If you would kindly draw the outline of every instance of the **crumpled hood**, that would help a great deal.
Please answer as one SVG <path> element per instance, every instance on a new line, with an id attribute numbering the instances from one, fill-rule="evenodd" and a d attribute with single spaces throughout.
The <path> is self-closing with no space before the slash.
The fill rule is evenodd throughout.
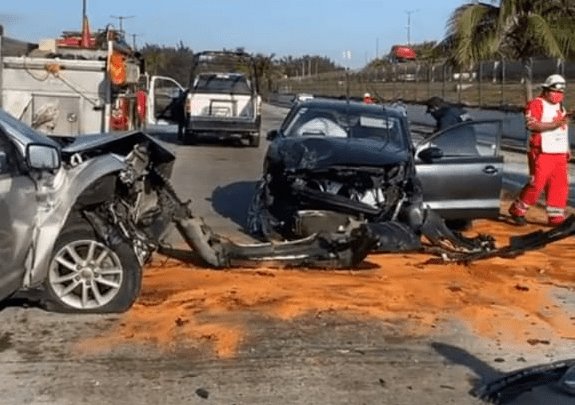
<path id="1" fill-rule="evenodd" d="M 91 135 L 82 135 L 68 140 L 69 142 L 62 149 L 63 155 L 72 155 L 78 153 L 94 153 L 98 154 L 113 153 L 125 156 L 132 150 L 134 145 L 143 142 L 149 142 L 151 153 L 151 158 L 158 163 L 163 163 L 175 160 L 175 154 L 166 146 L 152 137 L 145 133 L 140 131 L 133 131 L 124 133 L 107 133 Z"/>
<path id="2" fill-rule="evenodd" d="M 349 138 L 303 137 L 296 138 L 284 138 L 278 146 L 278 152 L 283 163 L 287 169 L 319 169 L 331 166 L 363 166 L 380 167 L 409 161 L 411 157 L 409 151 L 401 149 L 392 145 L 385 145 L 381 141 L 371 139 Z"/>

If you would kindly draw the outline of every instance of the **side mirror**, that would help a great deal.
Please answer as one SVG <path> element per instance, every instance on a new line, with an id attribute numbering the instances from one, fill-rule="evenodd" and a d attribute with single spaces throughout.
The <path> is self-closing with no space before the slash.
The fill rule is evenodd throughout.
<path id="1" fill-rule="evenodd" d="M 279 135 L 279 131 L 275 129 L 273 130 L 269 130 L 271 131 L 267 132 L 266 138 L 268 141 L 272 141 L 278 137 Z"/>
<path id="2" fill-rule="evenodd" d="M 432 146 L 427 148 L 420 151 L 417 156 L 424 162 L 429 163 L 433 161 L 434 160 L 441 159 L 443 156 L 443 150 L 437 147 Z"/>
<path id="3" fill-rule="evenodd" d="M 26 148 L 26 153 L 25 155 L 27 164 L 30 169 L 39 170 L 56 170 L 60 168 L 61 162 L 60 152 L 58 148 L 54 146 L 41 144 L 28 144 Z"/>

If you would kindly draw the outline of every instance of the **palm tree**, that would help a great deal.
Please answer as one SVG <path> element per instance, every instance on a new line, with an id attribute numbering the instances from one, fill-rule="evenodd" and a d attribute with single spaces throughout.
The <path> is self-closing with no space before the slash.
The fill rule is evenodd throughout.
<path id="1" fill-rule="evenodd" d="M 462 5 L 453 12 L 447 24 L 447 42 L 451 51 L 451 58 L 457 65 L 469 67 L 482 60 L 495 57 L 502 57 L 522 61 L 524 68 L 523 75 L 526 99 L 532 99 L 531 65 L 529 60 L 535 56 L 544 56 L 562 59 L 575 48 L 572 29 L 575 25 L 575 8 L 573 0 L 495 0 L 488 3 L 476 1 Z"/>

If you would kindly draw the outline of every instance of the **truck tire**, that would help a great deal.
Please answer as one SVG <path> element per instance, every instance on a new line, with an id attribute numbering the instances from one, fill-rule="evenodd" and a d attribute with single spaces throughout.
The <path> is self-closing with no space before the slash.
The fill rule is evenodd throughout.
<path id="1" fill-rule="evenodd" d="M 249 139 L 249 146 L 252 147 L 256 148 L 259 147 L 260 143 L 260 134 L 258 133 L 254 133 L 256 134 L 250 134 Z"/>
<path id="2" fill-rule="evenodd" d="M 68 226 L 62 231 L 55 244 L 47 275 L 44 284 L 44 305 L 46 309 L 57 312 L 76 313 L 117 313 L 124 312 L 130 308 L 138 296 L 141 288 L 142 268 L 130 244 L 122 240 L 113 246 L 109 246 L 97 236 L 92 227 L 87 221 L 81 220 Z"/>

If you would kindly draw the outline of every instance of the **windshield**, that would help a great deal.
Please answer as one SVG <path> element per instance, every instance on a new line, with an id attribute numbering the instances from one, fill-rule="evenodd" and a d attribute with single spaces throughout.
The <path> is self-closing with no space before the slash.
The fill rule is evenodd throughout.
<path id="1" fill-rule="evenodd" d="M 288 137 L 309 136 L 321 136 L 342 138 L 346 137 L 379 140 L 386 144 L 390 143 L 400 148 L 404 147 L 405 140 L 403 122 L 399 117 L 387 115 L 384 110 L 380 112 L 371 111 L 359 111 L 355 109 L 349 112 L 344 110 L 340 111 L 328 108 L 315 108 L 301 107 L 285 125 L 283 129 L 284 135 Z"/>
<path id="2" fill-rule="evenodd" d="M 213 74 L 209 75 L 200 75 L 196 80 L 194 87 L 194 92 L 209 93 L 214 93 L 227 94 L 231 93 L 236 94 L 243 94 L 247 95 L 251 94 L 250 86 L 246 76 L 239 74 Z"/>
<path id="3" fill-rule="evenodd" d="M 33 129 L 4 110 L 0 110 L 0 127 L 4 129 L 17 143 L 17 145 L 22 152 L 25 146 L 29 143 L 55 144 L 43 134 Z"/>

